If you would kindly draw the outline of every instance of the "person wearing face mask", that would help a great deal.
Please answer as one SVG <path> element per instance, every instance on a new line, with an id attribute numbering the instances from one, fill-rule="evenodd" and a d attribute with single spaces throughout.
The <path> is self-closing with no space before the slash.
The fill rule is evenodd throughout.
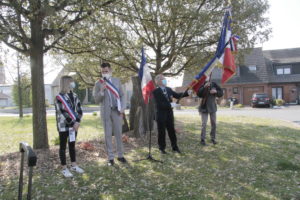
<path id="1" fill-rule="evenodd" d="M 76 159 L 75 142 L 83 113 L 81 108 L 81 104 L 79 99 L 73 91 L 76 85 L 72 77 L 68 76 L 62 76 L 60 80 L 60 93 L 56 97 L 55 101 L 56 117 L 57 127 L 59 134 L 59 140 L 60 144 L 59 151 L 59 156 L 62 167 L 62 172 L 65 177 L 71 177 L 74 175 L 70 172 L 73 171 L 79 173 L 84 173 L 84 170 L 79 167 L 76 163 Z M 69 170 L 66 164 L 66 145 L 68 141 L 69 152 L 71 160 L 71 165 Z"/>
<path id="2" fill-rule="evenodd" d="M 211 142 L 215 145 L 217 144 L 216 137 L 216 125 L 217 127 L 216 117 L 217 107 L 216 102 L 216 98 L 219 98 L 223 96 L 223 91 L 220 87 L 219 85 L 214 82 L 211 82 L 207 80 L 199 89 L 198 93 L 197 91 L 197 96 L 201 98 L 202 98 L 201 103 L 199 107 L 199 112 L 201 116 L 202 121 L 201 130 L 201 143 L 202 145 L 206 145 L 205 138 L 206 140 L 206 127 L 208 119 L 208 115 L 210 116 L 211 128 L 210 137 L 211 135 Z"/>
<path id="3" fill-rule="evenodd" d="M 100 111 L 102 122 L 104 129 L 106 149 L 108 157 L 108 166 L 114 166 L 114 152 L 112 142 L 112 136 L 114 132 L 116 143 L 116 147 L 118 156 L 117 160 L 122 163 L 127 163 L 127 161 L 124 157 L 124 153 L 122 139 L 122 123 L 125 107 L 125 100 L 120 80 L 111 76 L 112 72 L 111 67 L 109 63 L 101 63 L 101 73 L 103 78 L 96 82 L 93 91 L 93 95 L 95 99 L 95 102 L 100 104 Z"/>
<path id="4" fill-rule="evenodd" d="M 188 91 L 184 93 L 178 93 L 174 92 L 171 88 L 167 87 L 167 81 L 163 75 L 159 73 L 155 78 L 156 85 L 158 86 L 153 92 L 152 91 L 155 102 L 156 108 L 156 118 L 158 130 L 158 143 L 159 149 L 162 154 L 168 154 L 165 150 L 166 146 L 166 128 L 171 142 L 171 145 L 173 152 L 177 153 L 181 153 L 181 152 L 177 144 L 177 138 L 175 133 L 174 120 L 173 110 L 171 105 L 172 99 L 173 98 L 179 99 L 183 97 L 189 96 Z"/>

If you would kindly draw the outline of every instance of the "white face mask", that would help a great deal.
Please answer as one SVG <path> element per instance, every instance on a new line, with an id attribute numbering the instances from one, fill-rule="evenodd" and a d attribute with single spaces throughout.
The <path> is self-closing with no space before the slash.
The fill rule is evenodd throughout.
<path id="1" fill-rule="evenodd" d="M 111 77 L 111 73 L 104 73 L 106 74 L 102 74 L 103 78 L 109 79 Z"/>
<path id="2" fill-rule="evenodd" d="M 77 86 L 76 85 L 75 82 L 71 82 L 70 84 L 70 88 L 73 89 Z"/>

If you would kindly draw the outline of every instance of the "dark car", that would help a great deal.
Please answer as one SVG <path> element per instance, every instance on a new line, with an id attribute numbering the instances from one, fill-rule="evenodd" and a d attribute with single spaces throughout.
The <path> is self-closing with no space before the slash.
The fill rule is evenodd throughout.
<path id="1" fill-rule="evenodd" d="M 255 93 L 252 95 L 251 102 L 251 106 L 254 107 L 262 106 L 271 107 L 272 103 L 273 102 L 271 98 L 269 98 L 268 94 L 264 93 Z"/>

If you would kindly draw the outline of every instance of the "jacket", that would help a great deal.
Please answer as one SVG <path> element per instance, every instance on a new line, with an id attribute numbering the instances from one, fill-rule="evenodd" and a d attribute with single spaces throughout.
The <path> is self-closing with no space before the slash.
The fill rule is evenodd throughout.
<path id="1" fill-rule="evenodd" d="M 71 106 L 71 108 L 76 114 L 77 115 L 75 120 L 72 119 L 66 109 L 63 103 L 57 98 L 55 99 L 56 119 L 57 124 L 57 128 L 59 132 L 64 132 L 69 131 L 69 129 L 71 126 L 72 128 L 76 121 L 80 123 L 83 114 L 80 101 L 76 94 L 72 92 L 67 94 L 60 93 L 60 95 L 64 96 L 69 106 Z"/>
<path id="2" fill-rule="evenodd" d="M 216 98 L 217 97 L 222 97 L 223 95 L 223 91 L 220 87 L 219 85 L 218 85 L 214 82 L 212 82 L 210 87 L 206 88 L 205 89 L 204 85 L 200 87 L 198 92 L 197 95 L 198 97 L 202 98 L 201 104 L 200 105 L 198 109 L 199 109 L 199 112 L 208 113 L 212 113 L 217 111 Z M 211 88 L 215 88 L 217 91 L 217 93 L 215 94 L 210 94 L 210 92 L 209 92 Z"/>

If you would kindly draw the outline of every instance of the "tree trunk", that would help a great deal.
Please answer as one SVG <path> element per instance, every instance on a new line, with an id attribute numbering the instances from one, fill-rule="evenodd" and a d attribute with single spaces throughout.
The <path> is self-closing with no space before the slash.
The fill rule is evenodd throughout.
<path id="1" fill-rule="evenodd" d="M 146 124 L 145 108 L 145 104 L 143 101 L 143 99 L 141 91 L 141 87 L 139 77 L 135 76 L 137 77 L 132 77 L 133 93 L 131 98 L 130 115 L 130 130 L 138 131 L 141 130 L 145 130 Z M 142 118 L 142 120 L 138 120 L 136 119 L 138 111 L 139 111 L 139 115 L 138 116 Z M 142 134 L 135 134 L 137 136 Z M 138 110 L 138 109 L 139 106 L 141 110 Z M 135 129 L 139 128 L 138 129 L 140 130 L 133 130 Z M 140 124 L 140 122 L 143 122 L 143 124 Z"/>
<path id="2" fill-rule="evenodd" d="M 20 78 L 21 80 L 19 60 L 19 56 L 17 56 L 17 71 L 18 75 L 17 73 L 18 77 L 18 91 L 19 107 L 19 118 L 23 118 L 23 108 L 22 95 L 21 82 Z"/>
<path id="3" fill-rule="evenodd" d="M 122 132 L 122 133 L 130 131 L 129 130 L 129 128 L 127 120 L 125 113 L 124 112 L 123 119 Z"/>
<path id="4" fill-rule="evenodd" d="M 37 17 L 31 21 L 31 41 L 32 43 L 30 47 L 30 58 L 31 72 L 32 94 L 32 100 L 33 122 L 33 148 L 38 149 L 45 148 L 49 148 L 48 142 L 47 127 L 46 115 L 45 102 L 44 77 L 43 68 L 43 49 L 44 41 L 42 31 L 42 20 Z"/>
<path id="5" fill-rule="evenodd" d="M 144 102 L 142 94 L 140 81 L 138 77 L 132 77 L 133 93 L 131 98 L 130 117 L 130 130 L 134 130 L 134 135 L 137 137 L 141 136 L 145 136 L 146 132 L 150 130 L 153 131 L 153 122 L 155 114 L 155 108 L 153 98 L 150 98 L 150 102 L 146 105 Z"/>

